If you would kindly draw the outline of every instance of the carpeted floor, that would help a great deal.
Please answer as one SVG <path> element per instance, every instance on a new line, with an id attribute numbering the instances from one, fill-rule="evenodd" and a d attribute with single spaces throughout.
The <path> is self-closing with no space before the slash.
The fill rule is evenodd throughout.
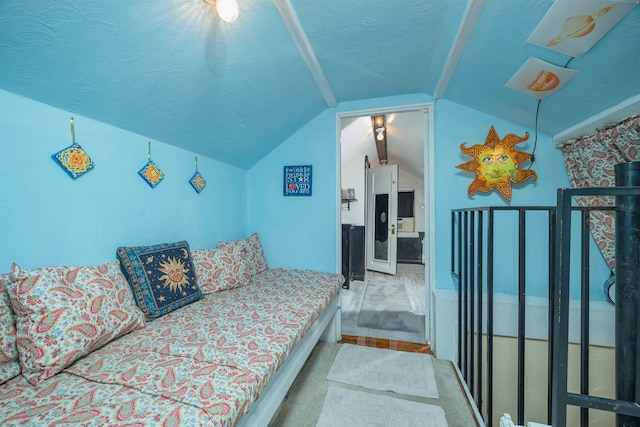
<path id="1" fill-rule="evenodd" d="M 463 393 L 460 387 L 455 372 L 449 361 L 434 359 L 433 363 L 439 396 L 438 400 L 389 392 L 373 390 L 363 387 L 338 383 L 327 380 L 327 376 L 340 349 L 341 344 L 320 342 L 313 351 L 305 366 L 291 388 L 285 401 L 269 426 L 274 427 L 315 427 L 318 421 L 330 386 L 337 387 L 401 399 L 408 401 L 440 406 L 444 410 L 448 427 L 469 427 L 477 425 Z"/>

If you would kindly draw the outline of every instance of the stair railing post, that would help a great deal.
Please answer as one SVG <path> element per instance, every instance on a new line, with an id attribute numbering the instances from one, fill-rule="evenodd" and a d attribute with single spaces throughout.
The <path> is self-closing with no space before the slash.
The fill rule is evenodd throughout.
<path id="1" fill-rule="evenodd" d="M 615 323 L 616 393 L 617 399 L 629 402 L 638 402 L 640 398 L 636 393 L 637 379 L 638 333 L 637 329 L 640 298 L 640 196 L 616 196 L 616 228 L 615 233 L 616 243 L 615 256 L 616 298 Z M 615 182 L 618 187 L 640 186 L 640 161 L 615 165 Z M 617 427 L 627 427 L 640 425 L 640 419 L 626 415 L 617 414 Z"/>

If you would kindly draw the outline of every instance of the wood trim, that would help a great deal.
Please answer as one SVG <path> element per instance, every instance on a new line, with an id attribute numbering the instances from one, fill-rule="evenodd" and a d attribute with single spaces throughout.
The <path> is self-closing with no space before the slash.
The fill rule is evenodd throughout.
<path id="1" fill-rule="evenodd" d="M 563 131 L 558 133 L 552 137 L 553 141 L 557 143 L 562 143 L 569 139 L 576 138 L 594 132 L 597 128 L 614 123 L 636 114 L 640 111 L 640 93 L 630 98 L 581 122 Z"/>
<path id="2" fill-rule="evenodd" d="M 295 12 L 289 0 L 271 0 L 281 17 L 286 28 L 315 80 L 318 87 L 321 92 L 328 107 L 332 108 L 337 105 L 337 101 L 328 82 Z"/>
<path id="3" fill-rule="evenodd" d="M 451 48 L 449 52 L 444 66 L 438 82 L 434 90 L 434 98 L 438 99 L 442 98 L 453 75 L 460 59 L 485 5 L 485 0 L 469 0 L 466 10 Z"/>
<path id="4" fill-rule="evenodd" d="M 343 335 L 340 344 L 350 344 L 378 348 L 409 352 L 421 353 L 433 355 L 428 344 L 423 344 L 400 341 L 385 339 L 365 337 L 345 335 Z"/>

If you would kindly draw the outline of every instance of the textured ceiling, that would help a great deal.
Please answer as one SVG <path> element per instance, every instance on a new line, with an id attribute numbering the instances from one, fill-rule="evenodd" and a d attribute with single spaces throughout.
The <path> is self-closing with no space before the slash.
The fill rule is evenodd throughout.
<path id="1" fill-rule="evenodd" d="M 98 3 L 67 0 L 0 1 L 0 88 L 127 130 L 244 168 L 249 168 L 307 122 L 328 107 L 324 96 L 273 3 L 266 0 L 240 0 L 240 18 L 232 24 L 221 21 L 210 6 L 199 0 L 119 0 Z M 411 93 L 433 94 L 443 72 L 467 7 L 467 0 L 324 0 L 272 0 L 290 4 L 337 102 Z M 482 11 L 442 97 L 530 128 L 535 122 L 536 99 L 503 86 L 530 55 L 563 67 L 571 57 L 524 43 L 553 2 L 546 0 L 472 0 Z M 581 70 L 577 77 L 541 104 L 539 130 L 552 135 L 640 93 L 640 8 L 636 8 L 586 54 L 573 60 L 568 67 Z"/>

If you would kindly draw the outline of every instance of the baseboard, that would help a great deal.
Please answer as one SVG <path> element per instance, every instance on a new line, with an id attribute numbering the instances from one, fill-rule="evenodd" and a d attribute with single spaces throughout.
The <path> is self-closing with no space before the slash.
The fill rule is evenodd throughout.
<path id="1" fill-rule="evenodd" d="M 458 293 L 454 290 L 447 290 L 435 289 L 433 293 L 435 312 L 435 336 L 432 342 L 432 349 L 439 359 L 457 360 L 458 308 L 457 303 Z M 590 345 L 613 347 L 615 342 L 615 310 L 612 304 L 601 301 L 590 301 Z M 500 336 L 517 337 L 518 295 L 496 294 L 494 298 L 494 334 Z M 526 338 L 533 339 L 548 340 L 548 298 L 527 296 L 526 301 Z M 572 300 L 570 303 L 569 342 L 576 343 L 580 341 L 580 308 L 578 300 Z M 486 314 L 486 295 L 483 295 L 485 303 L 483 309 Z M 483 331 L 486 331 L 486 316 L 483 323 Z"/>

